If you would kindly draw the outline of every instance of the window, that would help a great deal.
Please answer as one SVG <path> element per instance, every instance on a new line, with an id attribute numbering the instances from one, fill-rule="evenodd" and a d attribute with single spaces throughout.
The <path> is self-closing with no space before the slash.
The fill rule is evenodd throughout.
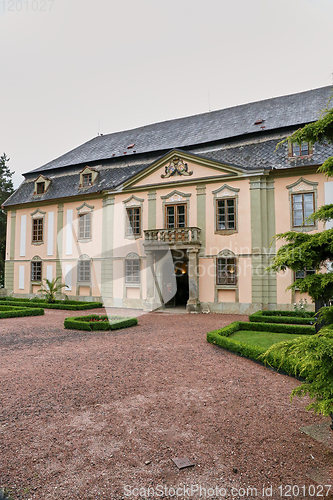
<path id="1" fill-rule="evenodd" d="M 141 208 L 139 207 L 137 208 L 127 208 L 126 211 L 127 216 L 126 231 L 126 235 L 128 236 L 133 235 L 137 235 L 136 236 L 141 234 Z"/>
<path id="2" fill-rule="evenodd" d="M 301 156 L 305 156 L 310 154 L 310 152 L 309 143 L 306 142 L 302 142 L 301 145 L 297 144 L 292 144 L 291 149 L 292 147 L 292 156 L 294 157 Z"/>
<path id="3" fill-rule="evenodd" d="M 235 213 L 236 202 L 235 198 L 227 198 L 223 199 L 216 200 L 216 230 L 236 230 L 236 211 Z"/>
<path id="4" fill-rule="evenodd" d="M 90 283 L 91 279 L 91 263 L 90 259 L 87 259 L 83 260 L 83 259 L 78 261 L 78 282 L 86 282 Z"/>
<path id="5" fill-rule="evenodd" d="M 45 193 L 45 182 L 38 182 L 37 185 L 37 194 L 41 194 Z"/>
<path id="6" fill-rule="evenodd" d="M 42 280 L 42 262 L 40 261 L 32 261 L 31 264 L 31 281 L 37 282 L 41 282 Z"/>
<path id="7" fill-rule="evenodd" d="M 316 270 L 314 269 L 309 270 L 305 269 L 303 270 L 299 270 L 295 272 L 295 280 L 300 279 L 304 279 L 306 276 L 317 273 L 316 272 Z"/>
<path id="8" fill-rule="evenodd" d="M 92 173 L 82 174 L 82 181 L 83 187 L 91 186 L 92 184 Z"/>
<path id="9" fill-rule="evenodd" d="M 43 219 L 41 218 L 36 218 L 32 220 L 32 242 L 43 242 Z"/>
<path id="10" fill-rule="evenodd" d="M 186 226 L 186 205 L 167 205 L 166 208 L 166 228 L 185 228 Z"/>
<path id="11" fill-rule="evenodd" d="M 306 220 L 314 211 L 314 193 L 312 192 L 310 193 L 292 194 L 292 208 L 293 226 L 297 227 L 305 225 L 306 226 L 314 226 L 314 222 L 307 222 Z"/>
<path id="12" fill-rule="evenodd" d="M 128 283 L 140 283 L 140 260 L 138 259 L 126 259 L 125 262 L 125 282 Z"/>
<path id="13" fill-rule="evenodd" d="M 217 269 L 216 270 L 216 281 L 217 285 L 234 285 L 237 283 L 236 268 L 236 258 L 217 258 L 216 265 Z"/>
<path id="14" fill-rule="evenodd" d="M 91 238 L 91 213 L 87 213 L 85 214 L 80 214 L 79 217 L 79 239 L 87 239 Z"/>

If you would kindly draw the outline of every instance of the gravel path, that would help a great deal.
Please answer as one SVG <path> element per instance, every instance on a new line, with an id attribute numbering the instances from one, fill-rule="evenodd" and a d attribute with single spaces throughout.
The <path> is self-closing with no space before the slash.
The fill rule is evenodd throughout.
<path id="1" fill-rule="evenodd" d="M 0 486 L 11 487 L 15 498 L 83 500 L 139 498 L 172 498 L 173 488 L 199 484 L 203 488 L 220 488 L 219 493 L 208 491 L 206 498 L 221 498 L 225 488 L 227 498 L 250 498 L 255 495 L 236 491 L 240 488 L 258 488 L 257 498 L 262 498 L 262 487 L 272 485 L 274 493 L 271 498 L 313 498 L 308 492 L 295 496 L 281 496 L 276 487 L 291 484 L 307 487 L 314 483 L 308 477 L 308 471 L 327 471 L 333 465 L 333 453 L 300 431 L 299 427 L 328 420 L 305 411 L 306 401 L 289 401 L 290 392 L 298 382 L 207 343 L 206 332 L 247 317 L 226 315 L 148 314 L 139 317 L 139 326 L 116 332 L 83 332 L 64 330 L 63 321 L 66 316 L 84 314 L 77 312 L 46 310 L 44 317 L 0 319 L 0 447 Z M 179 471 L 170 459 L 187 455 L 194 463 L 194 467 Z M 134 489 L 160 486 L 164 488 L 169 496 L 146 495 Z M 176 498 L 205 498 L 204 492 L 180 496 L 180 489 Z"/>

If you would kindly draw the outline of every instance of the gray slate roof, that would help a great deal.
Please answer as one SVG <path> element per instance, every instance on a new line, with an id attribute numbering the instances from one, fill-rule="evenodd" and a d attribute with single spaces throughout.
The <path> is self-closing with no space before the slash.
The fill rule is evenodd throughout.
<path id="1" fill-rule="evenodd" d="M 281 138 L 268 140 L 266 139 L 247 143 L 245 141 L 213 150 L 202 150 L 196 154 L 200 156 L 226 164 L 240 167 L 249 170 L 268 168 L 280 169 L 305 166 L 314 166 L 321 165 L 329 156 L 333 156 L 333 144 L 314 144 L 313 149 L 313 153 L 309 156 L 297 158 L 298 157 L 288 157 L 288 145 L 285 143 L 276 149 L 277 145 L 281 140 Z"/>
<path id="2" fill-rule="evenodd" d="M 115 189 L 132 177 L 149 166 L 158 159 L 157 154 L 154 158 L 142 160 L 131 157 L 119 160 L 113 165 L 101 165 L 94 167 L 98 172 L 98 177 L 93 186 L 85 188 L 79 188 L 80 167 L 72 168 L 70 172 L 47 175 L 51 182 L 50 188 L 43 195 L 33 196 L 35 179 L 25 180 L 20 187 L 3 205 L 7 206 L 25 203 L 33 201 L 39 202 L 84 194 L 92 194 L 108 189 Z M 279 169 L 310 165 L 320 165 L 329 156 L 333 156 L 333 145 L 314 144 L 312 156 L 301 158 L 288 158 L 287 143 L 276 150 L 276 147 L 281 138 L 263 139 L 252 142 L 240 141 L 236 144 L 227 144 L 222 147 L 212 149 L 208 147 L 192 150 L 192 153 L 196 156 L 213 160 L 225 164 L 242 168 L 246 170 L 254 170 L 266 168 L 274 168 Z"/>
<path id="3" fill-rule="evenodd" d="M 329 86 L 300 93 L 260 101 L 225 109 L 153 124 L 129 130 L 96 137 L 67 153 L 32 171 L 33 172 L 43 172 L 58 168 L 119 157 L 128 157 L 138 153 L 159 152 L 182 148 L 242 136 L 253 133 L 301 125 L 318 119 L 320 111 L 326 107 L 333 90 L 333 86 Z M 258 125 L 254 124 L 257 119 L 264 119 L 263 123 Z M 134 148 L 128 149 L 130 144 L 134 144 Z"/>

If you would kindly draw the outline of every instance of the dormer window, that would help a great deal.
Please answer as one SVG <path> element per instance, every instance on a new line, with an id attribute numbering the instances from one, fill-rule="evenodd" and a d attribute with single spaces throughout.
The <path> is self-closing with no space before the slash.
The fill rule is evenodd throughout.
<path id="1" fill-rule="evenodd" d="M 38 182 L 37 185 L 37 194 L 41 194 L 45 193 L 45 182 Z"/>
<path id="2" fill-rule="evenodd" d="M 83 181 L 83 187 L 91 186 L 92 184 L 92 173 L 86 173 L 82 175 Z"/>
<path id="3" fill-rule="evenodd" d="M 79 187 L 82 188 L 86 188 L 92 186 L 95 182 L 96 179 L 98 175 L 98 171 L 97 171 L 93 168 L 86 166 L 80 173 L 80 183 Z"/>
<path id="4" fill-rule="evenodd" d="M 292 143 L 290 148 L 289 155 L 289 156 L 296 157 L 301 157 L 310 155 L 312 151 L 311 150 L 310 144 L 307 142 L 302 142 L 301 145 L 294 143 Z"/>
<path id="5" fill-rule="evenodd" d="M 34 187 L 34 195 L 41 195 L 45 193 L 48 189 L 51 183 L 51 181 L 49 178 L 42 176 L 44 175 L 39 175 L 39 177 L 35 180 Z"/>

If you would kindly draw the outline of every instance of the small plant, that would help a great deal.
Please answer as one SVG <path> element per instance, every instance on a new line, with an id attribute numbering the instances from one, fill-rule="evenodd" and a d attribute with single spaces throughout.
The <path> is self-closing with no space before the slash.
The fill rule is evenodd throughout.
<path id="1" fill-rule="evenodd" d="M 307 301 L 306 297 L 305 299 L 300 299 L 298 304 L 296 303 L 294 303 L 294 310 L 298 315 L 302 316 L 306 316 L 308 304 Z"/>
<path id="2" fill-rule="evenodd" d="M 62 289 L 67 287 L 67 285 L 63 283 L 59 283 L 60 277 L 58 277 L 51 280 L 45 279 L 43 280 L 47 283 L 41 285 L 42 288 L 37 291 L 41 293 L 45 300 L 49 303 L 55 303 L 56 301 L 56 297 L 59 296 L 63 296 Z"/>

